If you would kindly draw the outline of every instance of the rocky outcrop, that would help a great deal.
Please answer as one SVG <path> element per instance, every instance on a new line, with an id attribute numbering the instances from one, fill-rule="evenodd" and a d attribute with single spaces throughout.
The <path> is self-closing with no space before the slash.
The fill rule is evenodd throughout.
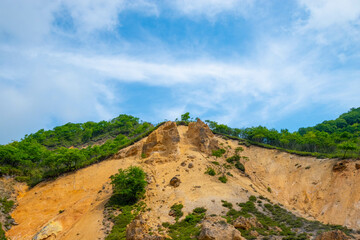
<path id="1" fill-rule="evenodd" d="M 164 240 L 165 238 L 161 236 L 154 235 L 150 235 L 148 232 L 149 228 L 142 216 L 143 215 L 139 215 L 127 226 L 126 235 L 126 239 L 129 240 Z"/>
<path id="2" fill-rule="evenodd" d="M 142 150 L 142 155 L 149 158 L 152 154 L 157 153 L 161 156 L 169 157 L 174 156 L 178 153 L 179 149 L 178 144 L 180 141 L 180 136 L 175 122 L 167 122 L 158 129 L 151 133 L 143 145 Z"/>
<path id="3" fill-rule="evenodd" d="M 187 136 L 190 142 L 194 145 L 201 151 L 207 153 L 211 153 L 212 150 L 218 148 L 218 142 L 214 137 L 214 135 L 208 126 L 203 122 L 199 119 L 198 118 L 197 122 L 190 122 L 188 127 Z"/>
<path id="4" fill-rule="evenodd" d="M 235 220 L 233 224 L 235 228 L 239 228 L 242 229 L 247 230 L 253 227 L 259 228 L 263 228 L 263 225 L 257 221 L 258 220 L 254 217 L 247 218 L 240 216 Z"/>
<path id="5" fill-rule="evenodd" d="M 339 230 L 335 230 L 327 232 L 321 234 L 317 236 L 315 240 L 347 240 L 351 238 L 346 235 L 346 234 Z"/>
<path id="6" fill-rule="evenodd" d="M 177 177 L 173 177 L 170 181 L 170 185 L 176 187 L 178 187 L 179 186 L 181 182 L 179 178 Z"/>
<path id="7" fill-rule="evenodd" d="M 206 217 L 202 222 L 200 235 L 199 235 L 198 239 L 201 240 L 241 240 L 245 239 L 240 235 L 242 234 L 231 225 L 227 223 L 226 222 L 223 218 L 219 217 Z"/>
<path id="8" fill-rule="evenodd" d="M 56 239 L 57 234 L 62 231 L 62 226 L 60 222 L 50 222 L 50 223 L 41 229 L 33 238 L 33 240 L 51 240 Z"/>
<path id="9" fill-rule="evenodd" d="M 348 161 L 344 161 L 336 163 L 333 167 L 333 171 L 335 172 L 339 172 L 344 171 L 347 167 Z"/>

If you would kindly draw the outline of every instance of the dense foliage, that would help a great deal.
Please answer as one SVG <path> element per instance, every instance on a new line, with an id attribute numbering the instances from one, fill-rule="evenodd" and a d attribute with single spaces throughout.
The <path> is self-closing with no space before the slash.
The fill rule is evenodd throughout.
<path id="1" fill-rule="evenodd" d="M 77 124 L 69 123 L 59 127 L 47 131 L 41 130 L 34 134 L 27 135 L 20 141 L 16 141 L 6 145 L 0 145 L 0 175 L 16 175 L 18 180 L 27 181 L 30 185 L 34 185 L 39 182 L 45 179 L 55 177 L 65 172 L 72 171 L 105 159 L 114 154 L 121 148 L 129 145 L 150 133 L 155 128 L 147 122 L 140 122 L 138 118 L 126 115 L 121 115 L 109 121 L 102 121 L 98 123 L 88 122 L 81 124 Z"/>
<path id="2" fill-rule="evenodd" d="M 145 188 L 147 184 L 146 177 L 146 173 L 139 167 L 132 166 L 124 170 L 120 168 L 118 173 L 110 177 L 113 188 L 113 197 L 117 199 L 120 204 L 134 204 L 139 200 L 144 197 L 145 192 Z"/>
<path id="3" fill-rule="evenodd" d="M 259 143 L 265 146 L 269 145 L 292 150 L 304 152 L 319 153 L 323 153 L 322 156 L 341 157 L 341 158 L 348 157 L 357 158 L 359 157 L 360 133 L 360 108 L 352 108 L 350 111 L 341 115 L 336 120 L 325 121 L 313 127 L 301 128 L 297 131 L 291 133 L 286 128 L 279 131 L 261 126 L 240 129 L 236 128 L 231 128 L 223 124 L 219 124 L 213 121 L 206 121 L 211 129 L 216 133 L 229 135 L 245 139 L 253 143 Z"/>

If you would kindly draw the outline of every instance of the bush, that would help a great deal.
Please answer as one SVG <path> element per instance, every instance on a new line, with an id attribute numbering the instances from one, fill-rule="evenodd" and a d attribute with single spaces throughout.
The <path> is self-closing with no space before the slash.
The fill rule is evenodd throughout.
<path id="1" fill-rule="evenodd" d="M 198 214 L 204 213 L 208 210 L 203 207 L 198 207 L 194 209 L 193 212 L 193 213 Z"/>
<path id="2" fill-rule="evenodd" d="M 173 204 L 175 205 L 171 206 L 171 210 L 173 210 L 175 218 L 175 220 L 177 220 L 183 216 L 183 212 L 182 211 L 183 205 L 181 204 Z"/>
<path id="3" fill-rule="evenodd" d="M 222 176 L 218 178 L 222 183 L 226 183 L 228 180 L 226 176 Z"/>
<path id="4" fill-rule="evenodd" d="M 235 163 L 235 167 L 240 170 L 240 171 L 245 172 L 245 168 L 243 164 L 238 161 L 238 162 Z"/>
<path id="5" fill-rule="evenodd" d="M 209 167 L 208 168 L 205 173 L 211 176 L 215 176 L 216 174 L 215 170 L 213 168 Z"/>
<path id="6" fill-rule="evenodd" d="M 240 160 L 240 156 L 239 155 L 235 155 L 226 159 L 227 162 L 230 163 L 236 162 Z"/>
<path id="7" fill-rule="evenodd" d="M 119 168 L 119 173 L 111 176 L 111 183 L 113 187 L 113 191 L 114 197 L 118 202 L 120 204 L 132 204 L 144 197 L 145 192 L 145 188 L 147 184 L 146 179 L 145 181 L 146 174 L 141 168 L 132 166 L 125 170 Z"/>

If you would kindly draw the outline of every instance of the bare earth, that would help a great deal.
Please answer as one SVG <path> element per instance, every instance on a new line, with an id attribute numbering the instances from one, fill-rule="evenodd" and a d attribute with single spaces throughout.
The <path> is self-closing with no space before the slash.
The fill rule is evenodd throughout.
<path id="1" fill-rule="evenodd" d="M 282 204 L 288 209 L 302 216 L 319 220 L 326 223 L 339 224 L 360 230 L 360 183 L 360 170 L 355 169 L 355 160 L 347 163 L 346 170 L 336 172 L 332 170 L 335 160 L 323 160 L 307 157 L 301 157 L 273 150 L 265 149 L 253 146 L 249 147 L 242 146 L 245 151 L 240 155 L 247 156 L 249 160 L 241 160 L 245 166 L 248 177 L 233 168 L 228 170 L 235 177 L 229 177 L 226 184 L 222 183 L 215 177 L 204 174 L 209 165 L 218 171 L 222 170 L 210 161 L 217 161 L 221 164 L 226 163 L 224 158 L 217 159 L 201 151 L 191 143 L 187 136 L 188 127 L 178 126 L 180 141 L 174 145 L 174 152 L 167 156 L 155 151 L 145 159 L 141 158 L 141 152 L 136 150 L 136 146 L 141 146 L 148 139 L 144 139 L 136 144 L 120 151 L 116 158 L 102 162 L 63 176 L 53 181 L 42 183 L 30 190 L 21 192 L 18 197 L 18 206 L 11 215 L 19 225 L 13 227 L 5 234 L 13 240 L 24 240 L 31 239 L 44 227 L 51 223 L 56 223 L 61 227 L 54 234 L 55 239 L 80 240 L 104 239 L 105 235 L 102 224 L 104 205 L 111 195 L 111 187 L 109 183 L 109 177 L 117 172 L 119 168 L 126 168 L 132 165 L 142 166 L 149 176 L 149 183 L 145 202 L 150 210 L 145 217 L 150 227 L 156 227 L 164 221 L 171 222 L 175 220 L 167 214 L 174 203 L 183 202 L 185 212 L 190 212 L 196 207 L 204 207 L 208 209 L 207 214 L 216 214 L 225 213 L 226 209 L 221 207 L 221 199 L 234 203 L 246 201 L 250 195 L 262 195 Z M 215 137 L 222 148 L 228 148 L 227 157 L 233 156 L 235 148 L 239 147 L 238 142 Z M 180 186 L 176 188 L 169 185 L 169 180 L 176 175 L 182 180 Z M 188 168 L 188 163 L 193 163 L 194 168 Z M 267 190 L 271 187 L 271 193 Z"/>

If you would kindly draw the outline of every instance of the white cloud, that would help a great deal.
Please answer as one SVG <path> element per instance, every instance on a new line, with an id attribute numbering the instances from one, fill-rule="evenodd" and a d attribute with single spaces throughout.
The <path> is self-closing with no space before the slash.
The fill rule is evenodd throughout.
<path id="1" fill-rule="evenodd" d="M 212 19 L 219 14 L 226 12 L 234 13 L 238 15 L 246 15 L 249 8 L 254 4 L 255 0 L 199 0 L 195 1 L 191 0 L 171 0 L 171 4 L 176 9 L 182 14 L 192 16 L 199 16 L 203 15 L 207 17 Z"/>
<path id="2" fill-rule="evenodd" d="M 360 23 L 360 2 L 357 0 L 344 0 L 340 1 L 336 0 L 319 0 L 315 1 L 309 0 L 299 0 L 300 4 L 304 6 L 308 10 L 309 14 L 309 18 L 307 22 L 307 27 L 309 28 L 320 29 L 330 27 L 335 25 L 336 26 L 347 24 L 349 23 L 358 24 Z"/>

